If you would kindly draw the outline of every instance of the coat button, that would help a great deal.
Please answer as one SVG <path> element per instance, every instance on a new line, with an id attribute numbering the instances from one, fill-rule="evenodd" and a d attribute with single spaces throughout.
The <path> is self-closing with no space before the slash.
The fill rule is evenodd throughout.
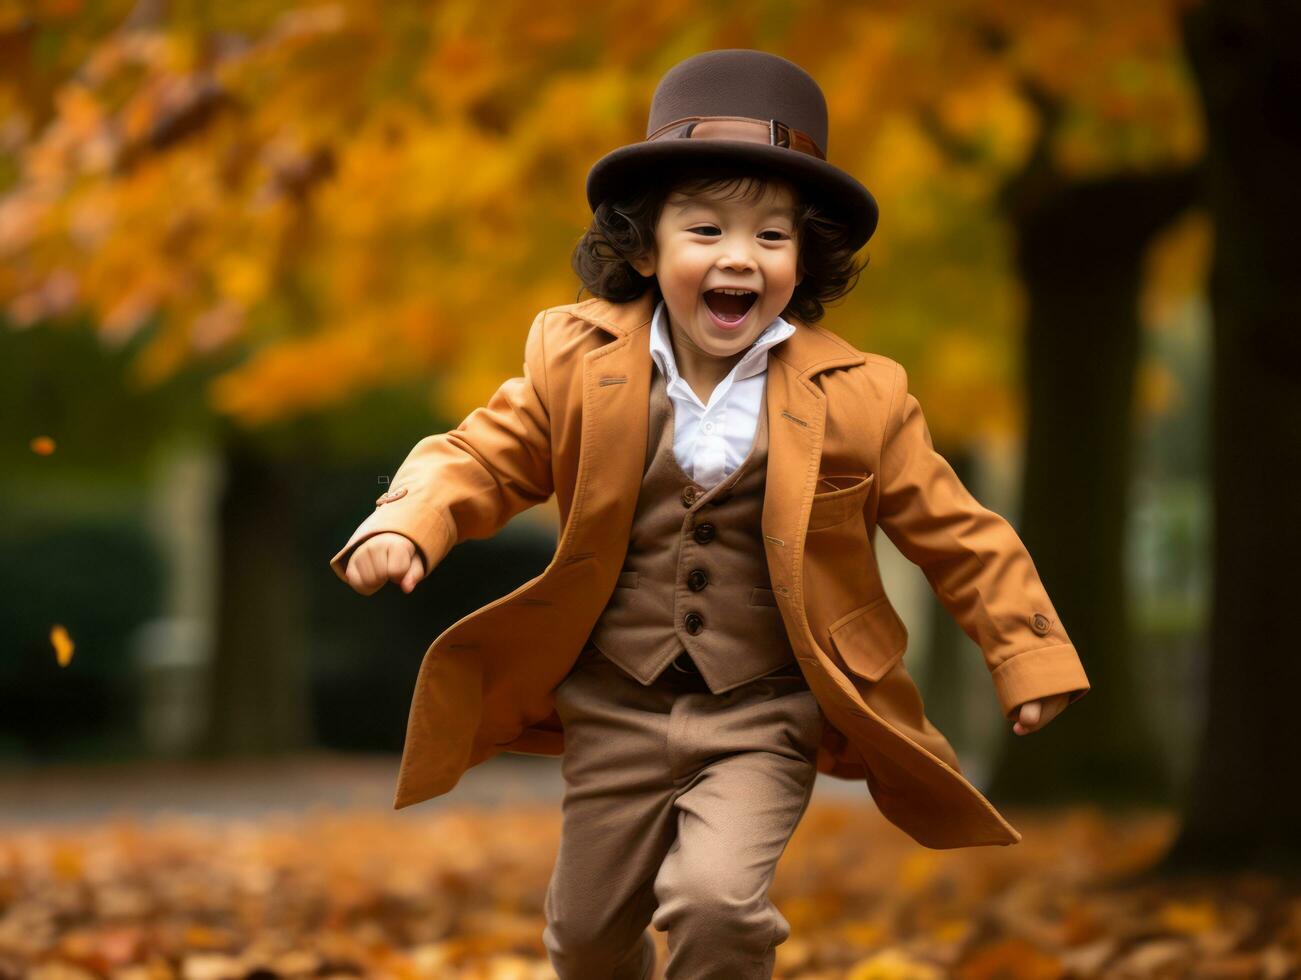
<path id="1" fill-rule="evenodd" d="M 694 485 L 689 485 L 683 489 L 681 496 L 683 506 L 689 508 L 693 504 L 700 495 L 699 489 Z"/>
<path id="2" fill-rule="evenodd" d="M 406 495 L 408 489 L 404 488 L 397 489 L 388 491 L 381 495 L 376 501 L 376 506 L 380 506 L 386 503 L 394 501 Z"/>
<path id="3" fill-rule="evenodd" d="M 694 538 L 697 543 L 705 544 L 712 540 L 715 535 L 715 526 L 711 523 L 706 522 L 699 525 L 694 529 Z"/>
<path id="4" fill-rule="evenodd" d="M 708 577 L 706 573 L 703 569 L 694 569 L 689 574 L 687 578 L 687 582 L 690 589 L 697 592 L 705 588 L 708 583 Z"/>
<path id="5" fill-rule="evenodd" d="M 1051 620 L 1041 613 L 1036 613 L 1031 617 L 1030 624 L 1035 632 L 1040 635 L 1045 635 L 1048 633 Z"/>
<path id="6" fill-rule="evenodd" d="M 684 618 L 684 625 L 688 632 L 693 635 L 699 634 L 704 627 L 703 617 L 699 614 L 695 612 L 689 612 Z"/>

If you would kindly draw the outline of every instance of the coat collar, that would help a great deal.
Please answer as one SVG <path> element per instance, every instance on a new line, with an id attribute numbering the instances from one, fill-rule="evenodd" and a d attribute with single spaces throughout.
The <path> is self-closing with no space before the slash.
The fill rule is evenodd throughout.
<path id="1" fill-rule="evenodd" d="M 864 363 L 866 359 L 864 354 L 833 333 L 819 326 L 807 324 L 793 316 L 785 316 L 797 328 L 792 335 L 771 348 L 771 356 L 791 368 L 801 380 L 819 371 Z M 557 312 L 564 311 L 606 331 L 617 338 L 628 336 L 642 329 L 649 330 L 655 303 L 650 290 L 639 298 L 621 303 L 597 297 L 558 308 Z"/>
<path id="2" fill-rule="evenodd" d="M 558 546 L 557 557 L 568 562 L 595 556 L 611 589 L 623 562 L 641 484 L 648 433 L 650 379 L 653 367 L 649 341 L 653 303 L 650 293 L 629 303 L 614 303 L 598 298 L 559 308 L 614 335 L 616 339 L 583 355 L 580 455 L 572 512 Z M 769 443 L 762 525 L 772 587 L 797 622 L 806 623 L 803 599 L 802 560 L 807 524 L 821 456 L 826 416 L 826 398 L 821 386 L 808 379 L 818 371 L 864 363 L 865 355 L 830 332 L 787 317 L 797 328 L 791 336 L 769 348 L 766 400 Z"/>

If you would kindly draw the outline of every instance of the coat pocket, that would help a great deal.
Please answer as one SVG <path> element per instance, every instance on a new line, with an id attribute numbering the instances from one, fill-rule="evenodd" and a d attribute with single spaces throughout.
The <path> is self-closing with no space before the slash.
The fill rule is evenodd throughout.
<path id="1" fill-rule="evenodd" d="M 841 523 L 863 510 L 864 504 L 875 478 L 875 473 L 856 473 L 852 474 L 820 474 L 816 486 L 821 491 L 814 494 L 811 505 L 807 530 L 813 531 Z"/>
<path id="2" fill-rule="evenodd" d="M 908 635 L 906 626 L 885 595 L 849 613 L 833 622 L 829 628 L 830 639 L 836 653 L 851 672 L 869 681 L 877 681 L 901 659 L 906 651 Z"/>

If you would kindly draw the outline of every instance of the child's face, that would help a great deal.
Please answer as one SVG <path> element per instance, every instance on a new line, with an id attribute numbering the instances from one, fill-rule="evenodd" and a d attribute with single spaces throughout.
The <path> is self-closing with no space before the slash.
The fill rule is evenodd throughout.
<path id="1" fill-rule="evenodd" d="M 795 238 L 794 209 L 796 198 L 790 187 L 769 181 L 758 201 L 722 200 L 720 191 L 689 197 L 675 190 L 668 196 L 656 225 L 654 250 L 633 264 L 643 276 L 656 275 L 663 295 L 675 340 L 684 342 L 706 357 L 728 358 L 744 351 L 787 305 L 800 278 L 797 274 L 798 243 Z M 758 294 L 743 318 L 728 327 L 716 321 L 706 303 L 705 292 L 720 287 L 744 287 Z"/>

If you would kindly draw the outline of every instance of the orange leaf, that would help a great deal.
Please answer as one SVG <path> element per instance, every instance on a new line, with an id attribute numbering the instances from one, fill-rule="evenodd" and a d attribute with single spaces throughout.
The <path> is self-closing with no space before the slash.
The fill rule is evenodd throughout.
<path id="1" fill-rule="evenodd" d="M 65 628 L 61 625 L 57 624 L 51 628 L 50 637 L 51 642 L 55 649 L 58 662 L 61 667 L 67 666 L 70 661 L 74 649 L 74 645 Z"/>

